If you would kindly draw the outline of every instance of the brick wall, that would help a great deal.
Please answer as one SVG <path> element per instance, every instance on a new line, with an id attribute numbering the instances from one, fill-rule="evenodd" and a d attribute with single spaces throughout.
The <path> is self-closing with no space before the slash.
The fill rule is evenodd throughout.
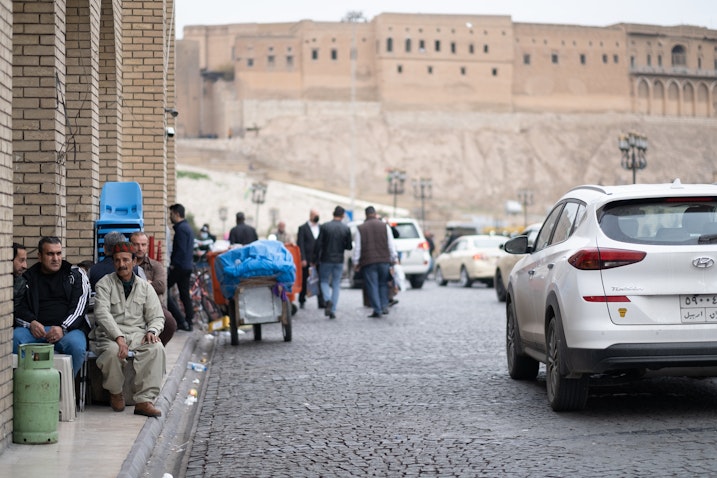
<path id="1" fill-rule="evenodd" d="M 12 94 L 12 0 L 0 0 L 0 450 L 4 449 L 11 440 L 12 428 L 12 361 L 11 357 L 12 347 L 12 268 L 11 264 L 13 239 L 12 234 L 13 182 L 12 159 L 12 124 L 11 120 Z"/>
<path id="2" fill-rule="evenodd" d="M 28 245 L 30 265 L 36 261 L 35 247 L 40 236 L 55 235 L 63 241 L 65 258 L 73 263 L 94 257 L 94 223 L 98 218 L 101 187 L 108 181 L 138 181 L 143 188 L 146 231 L 164 241 L 168 193 L 173 201 L 175 195 L 174 141 L 167 145 L 165 127 L 174 125 L 164 112 L 174 101 L 174 69 L 173 42 L 173 8 L 173 0 L 136 1 L 108 0 L 0 0 L 0 227 L 0 392 L 0 452 L 10 443 L 12 434 L 12 306 L 11 243 L 15 241 Z"/>

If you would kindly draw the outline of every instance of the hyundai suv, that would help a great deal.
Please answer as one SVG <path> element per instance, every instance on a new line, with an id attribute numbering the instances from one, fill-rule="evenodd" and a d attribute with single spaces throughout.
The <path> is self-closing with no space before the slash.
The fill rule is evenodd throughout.
<path id="1" fill-rule="evenodd" d="M 531 380 L 536 378 L 540 362 L 545 363 L 548 402 L 555 411 L 581 409 L 586 405 L 590 377 L 598 374 L 639 376 L 648 371 L 670 371 L 678 368 L 682 375 L 708 372 L 707 368 L 717 365 L 717 185 L 683 185 L 677 180 L 671 184 L 615 186 L 581 186 L 570 191 L 559 200 L 546 218 L 532 247 L 524 235 L 507 241 L 504 248 L 507 253 L 526 254 L 513 268 L 509 278 L 506 300 L 506 344 L 508 371 L 513 380 Z"/>

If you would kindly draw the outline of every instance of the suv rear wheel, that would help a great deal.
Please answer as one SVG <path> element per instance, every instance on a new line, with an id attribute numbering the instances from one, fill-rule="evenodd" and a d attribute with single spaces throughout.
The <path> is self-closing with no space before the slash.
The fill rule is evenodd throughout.
<path id="1" fill-rule="evenodd" d="M 410 275 L 407 277 L 413 289 L 418 289 L 422 288 L 426 275 L 424 274 L 420 274 L 416 275 Z"/>
<path id="2" fill-rule="evenodd" d="M 499 302 L 505 302 L 506 300 L 507 293 L 502 279 L 502 275 L 500 269 L 496 269 L 494 280 L 494 285 L 496 293 L 497 298 Z"/>
<path id="3" fill-rule="evenodd" d="M 562 358 L 562 341 L 557 318 L 553 316 L 550 320 L 546 338 L 547 344 L 546 379 L 546 385 L 549 404 L 554 411 L 561 411 L 580 410 L 584 408 L 587 402 L 589 386 L 589 377 L 584 374 L 578 378 L 571 379 L 561 374 L 560 365 Z"/>
<path id="4" fill-rule="evenodd" d="M 466 287 L 467 288 L 471 287 L 473 282 L 470 278 L 465 267 L 466 266 L 461 266 L 459 281 L 459 283 L 462 287 Z"/>

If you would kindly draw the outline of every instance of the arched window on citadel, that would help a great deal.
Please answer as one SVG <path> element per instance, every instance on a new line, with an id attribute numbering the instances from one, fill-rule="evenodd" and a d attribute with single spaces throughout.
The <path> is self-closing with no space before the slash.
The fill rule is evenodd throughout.
<path id="1" fill-rule="evenodd" d="M 672 52 L 672 67 L 682 66 L 686 66 L 686 55 L 685 48 L 681 45 L 677 45 L 672 48 L 671 54 Z"/>

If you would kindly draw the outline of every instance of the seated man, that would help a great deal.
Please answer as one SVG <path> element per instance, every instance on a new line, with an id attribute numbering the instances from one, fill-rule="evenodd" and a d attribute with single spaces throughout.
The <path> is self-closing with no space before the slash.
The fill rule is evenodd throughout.
<path id="1" fill-rule="evenodd" d="M 25 297 L 15 310 L 13 337 L 13 353 L 17 353 L 19 345 L 29 343 L 54 343 L 55 352 L 72 355 L 73 371 L 76 376 L 84 362 L 87 345 L 87 334 L 91 327 L 85 314 L 90 294 L 90 283 L 84 275 L 62 259 L 62 247 L 60 239 L 56 237 L 41 237 L 38 246 L 39 262 L 28 269 L 24 274 L 27 284 Z"/>
<path id="2" fill-rule="evenodd" d="M 110 402 L 112 409 L 119 412 L 124 410 L 125 404 L 123 393 L 124 377 L 123 366 L 130 350 L 134 352 L 133 366 L 136 373 L 134 387 L 135 414 L 151 417 L 160 417 L 162 412 L 152 404 L 159 393 L 166 362 L 165 350 L 159 338 L 164 326 L 164 317 L 160 301 L 151 285 L 145 280 L 133 273 L 134 260 L 131 243 L 127 242 L 115 244 L 112 255 L 116 272 L 104 276 L 96 284 L 95 310 L 96 326 L 91 335 L 91 349 L 98 355 L 97 364 L 103 375 L 103 387 L 110 392 Z"/>
<path id="3" fill-rule="evenodd" d="M 165 348 L 173 336 L 177 329 L 177 325 L 176 321 L 166 306 L 167 276 L 167 268 L 160 262 L 150 258 L 148 254 L 149 246 L 149 241 L 145 232 L 138 231 L 131 234 L 130 238 L 130 242 L 133 247 L 136 263 L 140 270 L 144 271 L 144 277 L 150 283 L 157 294 L 161 304 L 165 319 L 164 329 L 160 335 L 160 339 Z"/>

